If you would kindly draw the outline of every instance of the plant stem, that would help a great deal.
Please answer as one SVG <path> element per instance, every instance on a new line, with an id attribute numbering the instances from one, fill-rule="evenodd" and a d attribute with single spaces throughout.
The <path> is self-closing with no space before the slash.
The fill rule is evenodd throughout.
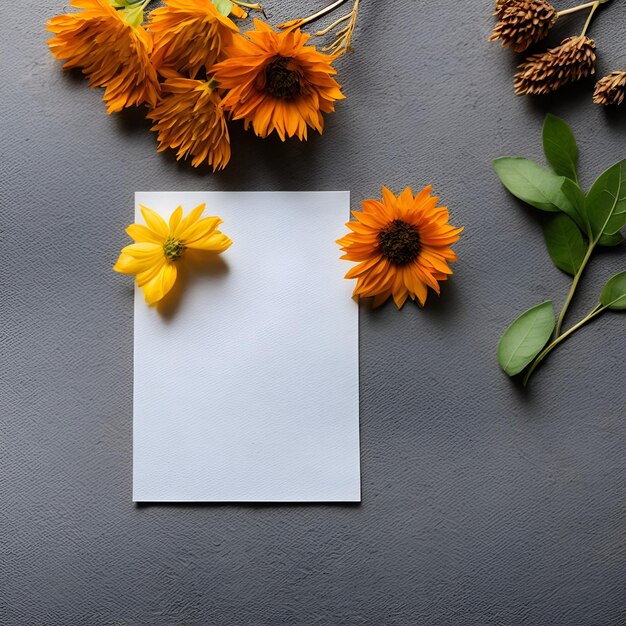
<path id="1" fill-rule="evenodd" d="M 608 307 L 598 304 L 589 314 L 561 335 L 555 339 L 535 358 L 523 379 L 523 385 L 526 386 L 530 378 L 535 370 L 548 354 L 563 341 L 581 327 L 598 315 Z"/>
<path id="2" fill-rule="evenodd" d="M 241 7 L 243 7 L 249 10 L 255 10 L 261 12 L 267 20 L 267 16 L 262 6 L 258 3 L 252 3 L 246 2 L 239 0 L 230 0 L 235 4 Z"/>
<path id="3" fill-rule="evenodd" d="M 351 49 L 351 41 L 355 27 L 359 9 L 359 0 L 354 0 L 352 9 L 346 17 L 348 25 L 335 32 L 335 40 L 329 45 L 324 47 L 322 50 L 332 55 L 336 58 L 343 55 Z M 344 19 L 340 19 L 332 26 L 335 27 L 342 23 Z"/>
<path id="4" fill-rule="evenodd" d="M 350 19 L 352 16 L 352 14 L 347 14 L 337 20 L 327 27 L 315 33 L 316 36 L 322 36 L 326 34 L 343 22 Z"/>
<path id="5" fill-rule="evenodd" d="M 610 1 L 612 0 L 596 0 L 589 2 L 567 9 L 558 12 L 557 14 L 559 17 L 574 13 L 592 7 L 596 4 L 599 5 Z"/>
<path id="6" fill-rule="evenodd" d="M 336 1 L 331 3 L 331 4 L 317 12 L 305 18 L 300 19 L 291 21 L 284 24 L 279 25 L 279 28 L 282 28 L 294 26 L 300 27 L 305 25 L 318 19 L 331 12 L 346 2 L 348 0 L 334 0 Z"/>
<path id="7" fill-rule="evenodd" d="M 592 2 L 588 2 L 575 7 L 574 7 L 560 11 L 557 14 L 559 17 L 574 13 L 585 9 L 590 8 L 595 4 L 596 4 L 596 0 Z"/>
<path id="8" fill-rule="evenodd" d="M 581 37 L 585 36 L 588 29 L 591 23 L 591 21 L 594 15 L 600 4 L 600 0 L 596 0 L 591 9 L 586 22 L 581 33 Z"/>
<path id="9" fill-rule="evenodd" d="M 593 241 L 590 241 L 588 249 L 586 254 L 574 278 L 564 305 L 559 315 L 554 334 L 555 340 L 561 333 L 561 331 L 565 317 L 585 268 L 589 261 L 597 243 L 597 239 Z"/>

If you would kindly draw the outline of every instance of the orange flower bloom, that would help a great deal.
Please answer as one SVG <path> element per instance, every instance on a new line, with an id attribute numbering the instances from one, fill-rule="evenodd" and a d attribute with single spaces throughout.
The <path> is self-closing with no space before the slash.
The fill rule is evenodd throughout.
<path id="1" fill-rule="evenodd" d="M 352 232 L 338 241 L 346 255 L 340 258 L 359 263 L 346 274 L 345 278 L 357 278 L 354 295 L 365 297 L 374 297 L 373 306 L 379 306 L 392 296 L 397 307 L 401 308 L 409 296 L 423 306 L 427 297 L 427 286 L 440 293 L 439 281 L 444 281 L 452 272 L 448 264 L 458 258 L 449 246 L 457 241 L 462 228 L 455 228 L 448 224 L 449 215 L 446 207 L 437 207 L 438 198 L 430 195 L 432 187 L 428 186 L 414 196 L 409 187 L 397 197 L 384 186 L 382 190 L 382 201 L 364 200 L 361 212 L 351 212 L 356 219 L 346 224 Z"/>
<path id="2" fill-rule="evenodd" d="M 108 113 L 117 112 L 126 107 L 147 103 L 152 106 L 156 103 L 159 89 L 157 74 L 149 59 L 152 48 L 151 35 L 140 25 L 142 14 L 141 9 L 116 10 L 107 0 L 71 0 L 71 6 L 83 10 L 82 12 L 56 16 L 47 22 L 47 29 L 56 35 L 48 43 L 53 56 L 66 61 L 64 68 L 80 68 L 89 79 L 89 87 L 105 87 L 103 100 L 107 105 Z"/>
<path id="3" fill-rule="evenodd" d="M 177 160 L 192 156 L 192 164 L 195 168 L 205 161 L 215 170 L 223 169 L 230 159 L 231 154 L 228 130 L 220 96 L 209 82 L 179 77 L 165 80 L 162 86 L 164 94 L 155 108 L 146 116 L 155 122 L 151 130 L 158 132 L 159 152 L 169 148 L 177 149 Z"/>
<path id="4" fill-rule="evenodd" d="M 228 17 L 221 15 L 211 0 L 166 0 L 166 6 L 154 10 L 151 14 L 150 27 L 154 40 L 154 52 L 151 60 L 157 68 L 164 66 L 188 73 L 194 79 L 202 68 L 209 69 L 218 59 L 224 47 L 232 42 L 232 32 L 239 32 L 237 27 Z"/>
<path id="5" fill-rule="evenodd" d="M 229 90 L 224 99 L 224 107 L 230 111 L 234 119 L 243 119 L 247 129 L 251 123 L 257 135 L 266 137 L 275 130 L 283 141 L 288 137 L 296 135 L 302 140 L 307 138 L 307 126 L 321 133 L 323 129 L 323 113 L 334 112 L 334 102 L 344 97 L 336 80 L 332 76 L 337 72 L 332 66 L 333 57 L 317 51 L 315 47 L 305 45 L 310 36 L 298 30 L 277 33 L 271 27 L 259 20 L 255 20 L 255 30 L 246 33 L 246 37 L 239 35 L 234 36 L 232 45 L 226 49 L 227 58 L 212 68 L 213 74 L 221 87 Z"/>

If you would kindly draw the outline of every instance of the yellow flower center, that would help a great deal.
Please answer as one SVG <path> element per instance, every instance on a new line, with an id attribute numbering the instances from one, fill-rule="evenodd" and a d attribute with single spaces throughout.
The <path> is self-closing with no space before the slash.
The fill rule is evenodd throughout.
<path id="1" fill-rule="evenodd" d="M 272 96 L 282 99 L 291 99 L 301 94 L 301 85 L 298 73 L 286 67 L 291 59 L 285 58 L 279 58 L 268 65 L 265 71 L 265 90 Z"/>
<path id="2" fill-rule="evenodd" d="M 163 251 L 166 258 L 170 261 L 175 261 L 184 253 L 185 247 L 181 241 L 174 238 L 170 236 L 166 240 L 163 246 Z"/>
<path id="3" fill-rule="evenodd" d="M 412 262 L 419 254 L 421 247 L 419 234 L 415 227 L 403 220 L 395 219 L 385 228 L 378 233 L 378 239 L 380 251 L 391 263 L 401 266 Z"/>

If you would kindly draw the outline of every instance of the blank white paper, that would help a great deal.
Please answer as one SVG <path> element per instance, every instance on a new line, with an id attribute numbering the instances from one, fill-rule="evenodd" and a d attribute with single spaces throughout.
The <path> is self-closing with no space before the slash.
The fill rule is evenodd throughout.
<path id="1" fill-rule="evenodd" d="M 307 502 L 360 501 L 358 390 L 358 306 L 351 297 L 352 283 L 342 277 L 350 266 L 341 260 L 336 240 L 343 235 L 349 214 L 349 192 L 138 192 L 136 196 L 136 221 L 142 222 L 138 206 L 143 203 L 167 218 L 180 203 L 185 212 L 206 201 L 205 215 L 219 215 L 225 222 L 219 227 L 234 243 L 220 258 L 215 270 L 194 274 L 186 284 L 175 309 L 167 316 L 145 304 L 141 290 L 136 288 L 134 315 L 134 384 L 133 501 Z"/>

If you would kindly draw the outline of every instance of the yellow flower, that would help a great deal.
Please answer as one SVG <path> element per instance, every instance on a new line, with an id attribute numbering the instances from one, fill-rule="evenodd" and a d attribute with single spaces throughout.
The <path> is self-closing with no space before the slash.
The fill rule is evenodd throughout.
<path id="1" fill-rule="evenodd" d="M 71 0 L 71 6 L 83 10 L 82 12 L 56 16 L 47 22 L 47 29 L 56 35 L 48 41 L 52 56 L 66 61 L 64 68 L 80 68 L 89 79 L 89 87 L 105 87 L 103 100 L 107 105 L 108 113 L 117 112 L 126 107 L 147 103 L 152 106 L 156 103 L 159 88 L 157 74 L 149 59 L 152 48 L 152 37 L 141 25 L 142 13 L 141 6 L 134 9 L 117 10 L 106 0 Z"/>
<path id="2" fill-rule="evenodd" d="M 163 94 L 158 104 L 146 117 L 156 123 L 151 128 L 158 133 L 159 153 L 169 148 L 177 149 L 177 160 L 192 156 L 192 165 L 196 167 L 205 162 L 212 166 L 214 171 L 225 167 L 231 156 L 228 130 L 220 96 L 208 81 L 174 77 L 165 81 L 162 86 Z"/>
<path id="3" fill-rule="evenodd" d="M 208 69 L 218 60 L 225 45 L 231 44 L 233 32 L 239 32 L 237 27 L 228 17 L 221 15 L 211 0 L 166 0 L 165 6 L 152 11 L 150 18 L 150 27 L 154 40 L 154 51 L 152 60 L 156 67 L 166 66 L 189 74 L 190 78 L 194 78 L 202 68 Z"/>
<path id="4" fill-rule="evenodd" d="M 191 211 L 187 216 L 183 218 L 183 209 L 179 206 L 171 215 L 168 223 L 156 212 L 143 205 L 140 209 L 146 224 L 131 224 L 125 231 L 136 242 L 123 248 L 113 270 L 123 274 L 136 275 L 136 284 L 142 288 L 146 302 L 151 306 L 163 299 L 173 286 L 177 277 L 177 263 L 184 255 L 186 249 L 221 253 L 231 245 L 232 241 L 216 228 L 223 222 L 219 217 L 207 217 L 200 219 L 205 207 L 204 203 Z"/>
<path id="5" fill-rule="evenodd" d="M 439 294 L 440 290 L 438 281 L 446 280 L 452 272 L 448 264 L 458 258 L 449 246 L 457 241 L 462 228 L 454 228 L 448 223 L 449 215 L 446 207 L 437 207 L 438 198 L 431 195 L 432 186 L 427 186 L 415 196 L 409 187 L 397 197 L 384 186 L 382 190 L 382 202 L 370 199 L 363 202 L 362 212 L 352 211 L 356 221 L 351 221 L 346 224 L 352 232 L 337 241 L 345 253 L 341 258 L 359 263 L 346 274 L 345 278 L 357 278 L 354 296 L 374 297 L 373 306 L 379 306 L 392 296 L 397 307 L 402 308 L 408 296 L 422 305 L 426 302 L 428 286 Z"/>
<path id="6" fill-rule="evenodd" d="M 257 135 L 266 137 L 275 130 L 283 141 L 288 137 L 296 136 L 301 140 L 307 138 L 307 128 L 311 127 L 321 133 L 323 129 L 323 113 L 334 112 L 334 101 L 344 98 L 339 85 L 333 77 L 336 71 L 332 66 L 333 57 L 317 51 L 315 47 L 305 45 L 311 35 L 294 30 L 278 33 L 262 21 L 255 20 L 255 30 L 247 32 L 245 36 L 235 35 L 231 46 L 226 49 L 227 58 L 212 68 L 213 77 L 222 88 L 229 90 L 224 98 L 224 106 L 232 115 L 233 119 L 243 119 L 247 129 L 251 123 Z"/>

